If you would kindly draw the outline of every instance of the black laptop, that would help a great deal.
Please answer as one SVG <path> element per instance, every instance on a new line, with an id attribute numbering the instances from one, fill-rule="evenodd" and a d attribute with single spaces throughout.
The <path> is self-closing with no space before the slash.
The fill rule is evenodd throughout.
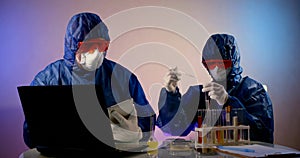
<path id="1" fill-rule="evenodd" d="M 24 114 L 28 125 L 32 142 L 36 145 L 37 150 L 46 154 L 50 154 L 91 153 L 96 154 L 106 152 L 116 152 L 110 122 L 107 116 L 107 109 L 100 104 L 99 100 L 99 96 L 103 96 L 95 85 L 82 85 L 72 86 L 67 85 L 65 86 L 21 86 L 17 87 Z"/>

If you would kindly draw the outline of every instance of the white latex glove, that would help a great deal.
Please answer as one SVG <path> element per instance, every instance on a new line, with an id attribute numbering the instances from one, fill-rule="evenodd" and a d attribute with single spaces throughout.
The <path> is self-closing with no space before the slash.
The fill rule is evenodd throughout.
<path id="1" fill-rule="evenodd" d="M 139 127 L 139 131 L 135 132 L 128 130 L 125 129 L 116 124 L 113 124 L 112 122 L 111 126 L 113 133 L 114 140 L 120 141 L 120 142 L 137 143 L 142 139 L 142 132 L 140 128 Z"/>
<path id="2" fill-rule="evenodd" d="M 165 86 L 167 90 L 167 91 L 175 93 L 174 92 L 176 91 L 177 83 L 180 79 L 181 73 L 179 73 L 177 67 L 169 69 L 169 71 L 167 75 L 164 80 L 165 80 Z"/>
<path id="3" fill-rule="evenodd" d="M 142 133 L 141 129 L 138 125 L 136 111 L 136 110 L 134 107 L 127 120 L 125 117 L 115 110 L 112 110 L 110 114 L 111 117 L 116 119 L 117 123 L 113 123 L 112 121 L 111 125 L 114 139 L 123 142 L 138 142 L 142 137 Z"/>
<path id="4" fill-rule="evenodd" d="M 227 102 L 228 96 L 228 94 L 225 89 L 224 86 L 215 82 L 209 82 L 211 83 L 204 84 L 203 87 L 202 92 L 208 92 L 208 94 L 212 100 L 213 99 L 216 100 L 219 105 L 223 105 Z"/>
<path id="5" fill-rule="evenodd" d="M 118 124 L 120 127 L 125 129 L 128 130 L 135 132 L 139 131 L 138 121 L 137 120 L 136 109 L 132 109 L 134 110 L 130 113 L 128 118 L 126 119 L 125 117 L 115 110 L 112 110 L 110 115 L 117 120 Z"/>

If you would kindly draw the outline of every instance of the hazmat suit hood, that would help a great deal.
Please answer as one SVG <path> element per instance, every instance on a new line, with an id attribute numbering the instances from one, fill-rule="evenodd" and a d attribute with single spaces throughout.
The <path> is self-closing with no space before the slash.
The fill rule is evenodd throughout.
<path id="1" fill-rule="evenodd" d="M 241 73 L 243 72 L 243 68 L 240 65 L 240 53 L 235 39 L 232 35 L 226 34 L 214 34 L 210 36 L 210 37 L 207 41 L 202 52 L 202 62 L 213 59 L 214 60 L 218 59 L 223 60 L 231 60 L 232 64 L 231 70 L 230 71 L 227 77 L 227 89 L 230 89 L 238 83 L 239 83 L 242 78 Z"/>
<path id="2" fill-rule="evenodd" d="M 93 13 L 83 12 L 85 13 L 80 13 L 73 16 L 70 20 L 67 26 L 65 37 L 64 50 L 64 58 L 66 62 L 68 67 L 70 67 L 74 66 L 75 59 L 75 55 L 78 49 L 78 43 L 87 40 L 95 38 L 102 38 L 108 41 L 110 41 L 108 30 L 107 26 L 104 24 L 99 16 Z"/>

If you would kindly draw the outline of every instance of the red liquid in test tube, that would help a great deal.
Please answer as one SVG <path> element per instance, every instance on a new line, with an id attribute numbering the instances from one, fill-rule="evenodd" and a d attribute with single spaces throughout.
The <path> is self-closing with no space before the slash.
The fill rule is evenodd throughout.
<path id="1" fill-rule="evenodd" d="M 202 117 L 202 111 L 200 110 L 198 110 L 198 128 L 201 128 L 203 118 Z M 202 134 L 199 130 L 198 135 L 198 143 L 202 143 Z"/>

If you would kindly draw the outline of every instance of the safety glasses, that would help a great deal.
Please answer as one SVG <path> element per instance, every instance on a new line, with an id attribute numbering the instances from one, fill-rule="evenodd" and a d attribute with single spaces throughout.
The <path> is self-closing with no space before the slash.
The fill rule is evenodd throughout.
<path id="1" fill-rule="evenodd" d="M 212 70 L 213 69 L 217 66 L 220 68 L 222 68 L 226 69 L 231 67 L 232 65 L 232 61 L 230 60 L 205 60 L 207 61 L 203 61 L 204 66 L 208 69 Z"/>
<path id="2" fill-rule="evenodd" d="M 77 52 L 79 53 L 92 52 L 96 49 L 100 50 L 99 51 L 99 52 L 103 52 L 107 50 L 110 42 L 105 40 L 101 38 L 97 38 L 95 39 L 91 39 L 86 41 L 80 42 L 78 44 L 78 50 Z"/>

